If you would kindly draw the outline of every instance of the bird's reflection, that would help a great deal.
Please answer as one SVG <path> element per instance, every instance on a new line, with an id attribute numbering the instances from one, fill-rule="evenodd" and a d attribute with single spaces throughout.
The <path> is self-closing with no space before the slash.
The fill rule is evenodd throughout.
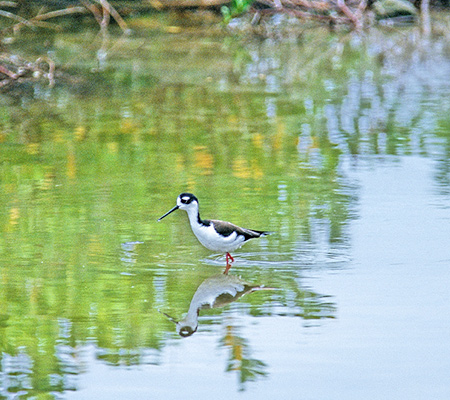
<path id="1" fill-rule="evenodd" d="M 219 308 L 227 305 L 237 300 L 246 294 L 261 290 L 276 290 L 273 288 L 256 285 L 252 285 L 244 281 L 237 276 L 226 274 L 217 274 L 206 279 L 199 285 L 192 299 L 186 316 L 182 320 L 178 321 L 164 312 L 163 314 L 176 324 L 176 329 L 178 334 L 183 337 L 187 337 L 196 332 L 198 325 L 198 317 L 201 309 Z"/>

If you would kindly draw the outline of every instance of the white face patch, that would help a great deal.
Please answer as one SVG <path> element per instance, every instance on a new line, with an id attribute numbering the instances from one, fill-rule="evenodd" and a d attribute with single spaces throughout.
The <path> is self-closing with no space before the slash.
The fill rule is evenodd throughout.
<path id="1" fill-rule="evenodd" d="M 185 202 L 186 202 L 191 198 L 187 196 L 183 196 L 181 199 Z"/>

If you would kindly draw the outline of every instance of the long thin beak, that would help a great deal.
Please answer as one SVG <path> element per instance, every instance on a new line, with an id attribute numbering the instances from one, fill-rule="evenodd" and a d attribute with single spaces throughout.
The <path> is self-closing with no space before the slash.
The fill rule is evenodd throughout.
<path id="1" fill-rule="evenodd" d="M 178 205 L 174 207 L 158 219 L 158 222 L 168 215 L 174 211 L 176 211 L 179 207 Z"/>
<path id="2" fill-rule="evenodd" d="M 179 322 L 177 321 L 172 317 L 164 312 L 163 312 L 159 310 L 158 310 L 161 314 L 168 318 L 169 320 L 170 321 L 176 324 Z"/>

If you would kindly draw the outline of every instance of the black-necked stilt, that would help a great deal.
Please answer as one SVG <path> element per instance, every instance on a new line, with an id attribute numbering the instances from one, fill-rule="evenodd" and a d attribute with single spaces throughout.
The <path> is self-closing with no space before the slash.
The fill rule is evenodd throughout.
<path id="1" fill-rule="evenodd" d="M 201 309 L 219 308 L 227 305 L 237 300 L 246 294 L 261 290 L 277 290 L 274 288 L 256 285 L 252 285 L 233 275 L 218 274 L 204 280 L 197 289 L 191 301 L 187 314 L 182 320 L 178 321 L 169 315 L 161 311 L 168 319 L 176 324 L 176 329 L 179 335 L 185 337 L 190 336 L 197 331 L 198 324 L 198 317 Z"/>
<path id="2" fill-rule="evenodd" d="M 177 205 L 170 210 L 158 219 L 159 221 L 177 209 L 185 210 L 187 212 L 192 230 L 195 235 L 202 245 L 212 251 L 226 252 L 226 266 L 225 275 L 231 267 L 229 261 L 233 262 L 234 258 L 229 253 L 235 250 L 242 246 L 249 239 L 261 237 L 273 233 L 266 231 L 259 231 L 239 227 L 229 222 L 217 220 L 201 220 L 199 212 L 199 206 L 198 199 L 192 193 L 181 193 L 177 199 Z"/>

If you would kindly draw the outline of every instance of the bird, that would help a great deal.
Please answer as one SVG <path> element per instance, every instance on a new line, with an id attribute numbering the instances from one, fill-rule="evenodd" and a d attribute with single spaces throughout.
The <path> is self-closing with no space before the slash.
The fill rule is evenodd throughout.
<path id="1" fill-rule="evenodd" d="M 185 337 L 190 336 L 197 331 L 199 314 L 201 309 L 221 308 L 237 300 L 246 294 L 262 290 L 277 290 L 276 288 L 268 287 L 261 285 L 253 285 L 244 281 L 239 277 L 232 275 L 217 274 L 206 279 L 200 284 L 192 298 L 188 311 L 184 318 L 179 321 L 164 312 L 158 311 L 166 316 L 169 320 L 175 323 L 177 332 L 180 336 Z"/>
<path id="2" fill-rule="evenodd" d="M 199 212 L 199 202 L 196 196 L 191 193 L 181 193 L 177 198 L 177 205 L 160 217 L 158 222 L 173 212 L 179 209 L 187 212 L 192 231 L 202 245 L 211 251 L 226 252 L 226 268 L 223 274 L 227 274 L 234 259 L 229 252 L 239 249 L 244 243 L 253 238 L 263 237 L 274 232 L 256 230 L 243 228 L 226 221 L 216 220 L 201 219 Z"/>

